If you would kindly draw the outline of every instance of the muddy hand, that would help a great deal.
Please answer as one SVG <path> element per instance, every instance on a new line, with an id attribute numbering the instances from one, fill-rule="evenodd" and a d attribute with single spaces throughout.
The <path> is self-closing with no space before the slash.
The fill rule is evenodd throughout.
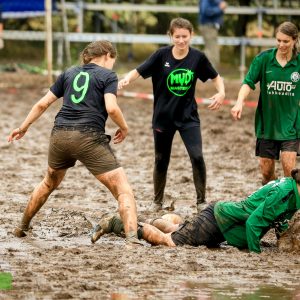
<path id="1" fill-rule="evenodd" d="M 128 131 L 127 130 L 123 130 L 119 128 L 116 132 L 114 137 L 113 139 L 113 143 L 116 144 L 121 143 L 126 137 L 128 133 Z"/>
<path id="2" fill-rule="evenodd" d="M 18 140 L 20 139 L 25 135 L 26 131 L 19 129 L 21 128 L 18 128 L 14 129 L 8 137 L 8 142 L 12 142 L 14 140 Z"/>

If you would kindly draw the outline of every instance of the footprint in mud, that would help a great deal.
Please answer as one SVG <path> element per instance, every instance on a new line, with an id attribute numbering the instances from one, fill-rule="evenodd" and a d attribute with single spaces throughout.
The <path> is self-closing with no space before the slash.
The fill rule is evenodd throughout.
<path id="1" fill-rule="evenodd" d="M 93 226 L 91 221 L 87 218 L 83 212 L 66 210 L 64 209 L 50 208 L 46 213 L 44 219 L 34 226 L 33 235 L 40 238 L 45 239 L 59 237 L 73 237 L 88 234 Z"/>

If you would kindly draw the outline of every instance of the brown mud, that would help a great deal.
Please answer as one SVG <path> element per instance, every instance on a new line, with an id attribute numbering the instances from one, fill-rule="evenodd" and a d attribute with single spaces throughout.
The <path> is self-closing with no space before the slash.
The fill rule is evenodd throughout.
<path id="1" fill-rule="evenodd" d="M 1 211 L 0 228 L 0 272 L 10 272 L 13 277 L 12 290 L 0 291 L 0 299 L 223 299 L 300 299 L 300 251 L 287 252 L 290 248 L 277 249 L 275 234 L 271 231 L 263 240 L 263 253 L 259 255 L 225 246 L 220 249 L 185 247 L 173 248 L 148 246 L 144 247 L 128 248 L 123 239 L 112 235 L 103 236 L 96 244 L 91 244 L 89 234 L 98 217 L 105 213 L 117 210 L 117 203 L 113 198 L 80 163 L 68 171 L 65 179 L 32 221 L 33 228 L 25 239 L 14 238 L 12 232 L 20 219 L 31 192 L 44 176 L 47 165 L 48 140 L 54 117 L 62 103 L 54 104 L 30 129 L 23 139 L 9 144 L 6 139 L 12 129 L 18 127 L 34 103 L 45 93 L 47 85 L 45 78 L 27 74 L 2 73 L 0 84 L 1 114 L 0 126 L 2 135 L 0 142 L 1 155 L 0 160 L 1 178 L 0 207 Z M 230 106 L 224 106 L 217 112 L 210 112 L 205 105 L 199 105 L 203 140 L 203 147 L 207 169 L 207 200 L 240 200 L 261 186 L 257 161 L 254 154 L 255 141 L 253 123 L 255 109 L 245 107 L 241 121 L 233 122 L 230 116 Z M 152 199 L 153 145 L 151 127 L 152 101 L 148 100 L 120 98 L 119 102 L 130 127 L 130 134 L 122 144 L 112 146 L 127 175 L 134 190 L 139 216 L 148 217 L 157 216 L 147 211 Z M 175 135 L 165 195 L 165 205 L 169 206 L 175 200 L 175 212 L 188 219 L 196 213 L 195 196 L 190 163 L 179 135 Z M 198 85 L 197 97 L 210 97 L 215 91 L 210 83 Z M 150 81 L 138 80 L 129 90 L 140 92 L 151 92 Z M 228 99 L 235 99 L 240 83 L 225 80 Z M 109 121 L 107 133 L 113 135 L 116 127 Z M 282 176 L 280 165 L 276 164 L 278 176 Z M 257 92 L 252 92 L 250 100 L 256 99 Z"/>

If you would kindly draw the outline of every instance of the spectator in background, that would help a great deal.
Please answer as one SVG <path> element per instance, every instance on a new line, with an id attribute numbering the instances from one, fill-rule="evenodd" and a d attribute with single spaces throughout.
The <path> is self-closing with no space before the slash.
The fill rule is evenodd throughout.
<path id="1" fill-rule="evenodd" d="M 3 35 L 3 28 L 4 28 L 3 24 L 2 13 L 2 8 L 0 3 L 0 48 L 1 50 L 4 46 Z"/>
<path id="2" fill-rule="evenodd" d="M 203 37 L 205 46 L 205 50 L 204 51 L 208 58 L 215 68 L 218 68 L 220 61 L 220 57 L 218 41 L 218 32 L 223 22 L 223 17 L 224 11 L 227 6 L 226 2 L 222 0 L 199 0 L 199 9 L 200 13 L 199 14 L 200 32 Z"/>

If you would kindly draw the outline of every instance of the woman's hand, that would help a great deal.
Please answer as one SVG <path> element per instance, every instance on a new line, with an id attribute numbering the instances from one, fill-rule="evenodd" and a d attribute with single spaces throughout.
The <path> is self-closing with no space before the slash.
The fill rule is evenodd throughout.
<path id="1" fill-rule="evenodd" d="M 231 114 L 234 120 L 238 120 L 241 119 L 242 112 L 245 99 L 247 98 L 251 90 L 250 86 L 247 84 L 243 84 L 240 89 L 238 95 L 238 97 L 236 103 L 232 108 L 231 110 Z"/>
<path id="2" fill-rule="evenodd" d="M 119 130 L 118 128 L 113 139 L 113 143 L 116 144 L 120 143 L 125 139 L 128 134 L 128 129 L 123 129 L 119 128 Z"/>
<path id="3" fill-rule="evenodd" d="M 25 135 L 26 131 L 27 130 L 22 130 L 19 128 L 15 128 L 17 129 L 14 129 L 8 137 L 8 142 L 12 142 L 14 140 L 18 140 L 20 139 Z"/>
<path id="4" fill-rule="evenodd" d="M 122 89 L 124 86 L 128 85 L 130 81 L 126 77 L 124 78 L 118 82 L 118 89 Z"/>
<path id="5" fill-rule="evenodd" d="M 241 119 L 242 112 L 243 106 L 243 104 L 239 102 L 238 102 L 232 107 L 231 112 L 231 114 L 234 120 L 238 120 Z"/>
<path id="6" fill-rule="evenodd" d="M 210 98 L 212 101 L 212 102 L 208 107 L 209 109 L 214 110 L 218 110 L 221 106 L 223 103 L 225 96 L 225 94 L 223 93 L 218 93 L 216 94 Z"/>
<path id="7" fill-rule="evenodd" d="M 131 70 L 123 79 L 121 79 L 118 83 L 118 89 L 122 89 L 123 87 L 127 85 L 131 82 L 135 80 L 140 76 L 136 69 Z"/>

